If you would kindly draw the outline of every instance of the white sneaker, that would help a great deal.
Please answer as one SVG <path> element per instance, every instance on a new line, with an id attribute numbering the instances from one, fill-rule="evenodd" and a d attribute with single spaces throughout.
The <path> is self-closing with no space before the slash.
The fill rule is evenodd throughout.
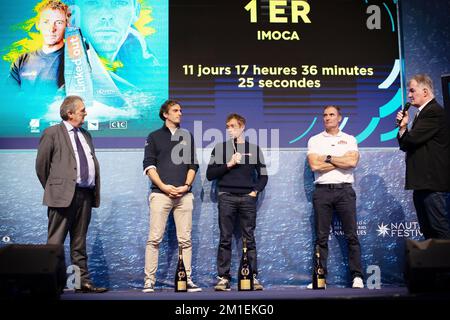
<path id="1" fill-rule="evenodd" d="M 187 291 L 190 292 L 199 292 L 203 290 L 194 283 L 193 282 L 191 278 L 188 278 L 187 281 Z"/>
<path id="2" fill-rule="evenodd" d="M 147 293 L 149 293 L 154 292 L 154 285 L 150 280 L 146 280 L 142 292 Z"/>
<path id="3" fill-rule="evenodd" d="M 362 278 L 360 277 L 356 277 L 353 279 L 352 288 L 357 288 L 361 289 L 364 288 L 364 284 Z"/>
<path id="4" fill-rule="evenodd" d="M 253 284 L 254 286 L 254 290 L 256 291 L 260 291 L 264 289 L 264 288 L 260 281 L 255 277 L 254 278 Z"/>

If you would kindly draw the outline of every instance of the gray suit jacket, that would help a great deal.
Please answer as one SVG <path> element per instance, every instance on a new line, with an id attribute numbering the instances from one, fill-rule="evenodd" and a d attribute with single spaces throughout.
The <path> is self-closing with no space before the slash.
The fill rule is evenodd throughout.
<path id="1" fill-rule="evenodd" d="M 40 182 L 45 190 L 44 193 L 43 204 L 50 207 L 68 207 L 72 200 L 75 192 L 77 173 L 77 165 L 74 151 L 66 127 L 62 121 L 60 124 L 47 128 L 44 132 L 40 140 L 36 161 L 36 172 Z M 98 207 L 100 203 L 100 179 L 99 164 L 96 158 L 91 136 L 88 131 L 81 128 L 80 129 L 91 149 L 95 167 L 95 183 L 93 207 Z"/>

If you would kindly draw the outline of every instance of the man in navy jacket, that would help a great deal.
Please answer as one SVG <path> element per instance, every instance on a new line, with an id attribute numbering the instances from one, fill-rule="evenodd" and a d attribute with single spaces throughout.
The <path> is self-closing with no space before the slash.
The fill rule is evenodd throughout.
<path id="1" fill-rule="evenodd" d="M 199 166 L 196 161 L 194 141 L 189 131 L 180 128 L 182 113 L 181 105 L 176 100 L 168 100 L 161 106 L 159 116 L 164 122 L 163 127 L 149 134 L 145 146 L 145 151 L 143 163 L 144 174 L 148 176 L 152 183 L 152 191 L 149 198 L 150 206 L 150 223 L 149 234 L 145 254 L 145 275 L 143 292 L 148 293 L 154 291 L 158 263 L 159 245 L 163 238 L 168 217 L 172 209 L 176 228 L 177 238 L 183 254 L 183 259 L 187 276 L 187 292 L 201 291 L 201 288 L 194 284 L 191 278 L 191 266 L 192 248 L 191 235 L 192 227 L 193 195 L 190 190 Z"/>
<path id="2" fill-rule="evenodd" d="M 450 239 L 450 225 L 447 204 L 450 188 L 450 178 L 449 173 L 450 159 L 449 125 L 446 119 L 444 110 L 434 98 L 432 81 L 428 75 L 419 74 L 412 77 L 408 83 L 408 96 L 412 105 L 418 109 L 414 120 L 411 129 L 407 128 L 409 117 L 408 111 L 404 113 L 400 111 L 397 115 L 397 120 L 400 128 L 398 138 L 400 149 L 406 153 L 406 189 L 413 190 L 413 198 L 421 231 L 425 238 Z"/>

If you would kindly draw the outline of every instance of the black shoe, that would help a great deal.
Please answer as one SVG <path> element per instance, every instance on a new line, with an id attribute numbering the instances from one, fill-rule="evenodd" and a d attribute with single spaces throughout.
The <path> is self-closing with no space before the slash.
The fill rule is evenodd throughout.
<path id="1" fill-rule="evenodd" d="M 84 283 L 86 284 L 82 284 L 80 289 L 76 289 L 75 292 L 92 293 L 103 293 L 107 291 L 108 291 L 108 289 L 103 287 L 96 287 L 91 283 Z"/>

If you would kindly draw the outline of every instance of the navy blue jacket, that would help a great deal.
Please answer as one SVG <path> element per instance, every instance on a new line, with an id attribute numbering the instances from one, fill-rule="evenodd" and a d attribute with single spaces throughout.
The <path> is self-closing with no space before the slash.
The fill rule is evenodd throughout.
<path id="1" fill-rule="evenodd" d="M 237 151 L 243 155 L 240 163 L 228 169 L 226 164 L 231 158 L 234 152 L 233 143 L 230 139 L 229 141 L 217 144 L 212 152 L 210 162 L 208 166 L 206 175 L 208 180 L 218 179 L 219 192 L 226 192 L 242 194 L 247 194 L 253 191 L 261 192 L 266 186 L 268 179 L 266 167 L 263 155 L 259 147 L 255 144 L 251 144 L 247 141 L 244 143 L 236 145 Z"/>
<path id="2" fill-rule="evenodd" d="M 400 149 L 406 153 L 406 189 L 415 190 L 450 191 L 450 158 L 449 125 L 446 120 L 444 109 L 433 98 L 422 110 L 419 114 L 411 129 L 406 131 L 402 136 L 398 138 Z"/>
<path id="3" fill-rule="evenodd" d="M 168 127 L 164 124 L 163 127 L 149 134 L 145 146 L 143 165 L 144 170 L 150 166 L 155 166 L 158 174 L 163 183 L 172 185 L 176 187 L 181 186 L 185 184 L 187 174 L 189 169 L 197 171 L 199 166 L 196 158 L 194 141 L 190 132 L 184 129 L 178 128 L 172 136 Z M 153 183 L 151 191 L 162 193 L 162 191 Z"/>

